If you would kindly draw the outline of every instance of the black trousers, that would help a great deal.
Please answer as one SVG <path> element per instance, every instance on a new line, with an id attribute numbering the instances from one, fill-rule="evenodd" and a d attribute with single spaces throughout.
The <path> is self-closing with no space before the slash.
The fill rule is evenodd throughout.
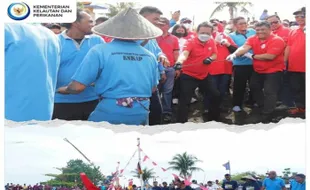
<path id="1" fill-rule="evenodd" d="M 162 120 L 163 110 L 160 97 L 159 92 L 157 89 L 156 92 L 153 93 L 151 98 L 150 99 L 150 106 L 149 121 L 149 125 L 158 125 L 162 124 Z"/>
<path id="2" fill-rule="evenodd" d="M 237 106 L 242 107 L 242 106 L 244 99 L 247 85 L 248 81 L 250 83 L 251 78 L 253 71 L 253 66 L 251 65 L 244 65 L 240 66 L 234 66 L 234 71 L 233 90 L 233 106 Z M 250 99 L 252 98 L 252 94 L 250 91 L 249 98 Z"/>
<path id="3" fill-rule="evenodd" d="M 68 121 L 73 120 L 88 120 L 89 115 L 92 113 L 98 104 L 99 102 L 99 100 L 95 100 L 93 101 L 78 103 L 55 103 L 54 106 L 53 119 L 57 119 L 68 120 Z"/>
<path id="4" fill-rule="evenodd" d="M 205 93 L 210 93 L 211 101 L 210 99 L 210 104 L 209 115 L 212 120 L 216 120 L 219 118 L 220 114 L 220 92 L 219 92 L 214 84 L 210 75 L 205 78 L 206 79 L 200 80 L 199 80 L 190 76 L 185 74 L 181 74 L 180 79 L 180 95 L 178 109 L 177 118 L 177 122 L 180 123 L 184 123 L 188 121 L 188 115 L 190 103 L 196 88 L 198 87 Z"/>
<path id="5" fill-rule="evenodd" d="M 306 83 L 305 74 L 306 73 L 296 72 L 288 72 L 289 75 L 290 87 L 293 98 L 294 102 L 295 100 L 296 107 L 301 108 L 305 108 L 305 104 L 306 86 L 305 81 Z"/>
<path id="6" fill-rule="evenodd" d="M 254 99 L 259 106 L 263 108 L 262 113 L 265 114 L 269 114 L 273 112 L 276 106 L 276 103 L 278 98 L 278 94 L 282 80 L 282 78 L 283 72 L 279 72 L 267 74 L 260 74 L 254 71 L 251 79 L 250 86 Z"/>

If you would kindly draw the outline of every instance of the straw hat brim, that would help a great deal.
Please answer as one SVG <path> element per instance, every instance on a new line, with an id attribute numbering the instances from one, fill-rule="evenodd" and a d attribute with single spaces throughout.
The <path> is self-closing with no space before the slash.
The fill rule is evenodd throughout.
<path id="1" fill-rule="evenodd" d="M 93 33 L 101 35 L 112 38 L 128 40 L 145 40 L 157 38 L 163 34 L 162 30 L 155 26 L 136 11 L 132 8 L 128 8 L 105 22 L 98 25 L 92 28 Z"/>

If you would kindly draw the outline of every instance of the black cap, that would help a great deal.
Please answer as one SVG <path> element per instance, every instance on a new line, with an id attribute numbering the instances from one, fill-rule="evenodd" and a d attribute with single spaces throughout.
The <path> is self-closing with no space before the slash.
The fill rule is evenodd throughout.
<path id="1" fill-rule="evenodd" d="M 306 9 L 307 8 L 303 7 L 299 9 L 292 14 L 295 15 L 302 13 L 300 14 L 306 14 Z"/>

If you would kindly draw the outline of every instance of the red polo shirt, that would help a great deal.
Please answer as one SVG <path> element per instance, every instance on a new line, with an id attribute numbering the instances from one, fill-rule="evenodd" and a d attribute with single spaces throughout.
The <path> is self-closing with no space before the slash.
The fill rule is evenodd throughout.
<path id="1" fill-rule="evenodd" d="M 193 77 L 197 79 L 201 80 L 207 77 L 209 72 L 210 72 L 210 66 L 212 65 L 207 65 L 203 64 L 203 60 L 211 56 L 215 53 L 217 54 L 217 50 L 215 41 L 212 39 L 209 40 L 205 43 L 200 42 L 197 37 L 195 38 L 187 41 L 183 47 L 183 51 L 188 51 L 189 55 L 187 59 L 183 64 L 183 70 L 182 68 L 183 73 Z"/>
<path id="2" fill-rule="evenodd" d="M 184 38 L 184 39 L 189 40 L 189 39 L 193 39 L 197 36 L 195 32 L 189 32 L 187 36 L 185 37 Z"/>
<path id="3" fill-rule="evenodd" d="M 216 42 L 217 51 L 218 51 L 217 55 L 217 59 L 212 63 L 211 64 L 210 74 L 212 75 L 227 74 L 232 74 L 232 62 L 226 60 L 227 56 L 231 54 L 226 46 L 222 45 L 221 44 Z M 237 47 L 237 46 L 233 40 L 228 36 L 222 33 L 223 38 L 227 40 L 233 46 Z M 215 37 L 214 35 L 213 37 Z"/>
<path id="4" fill-rule="evenodd" d="M 161 36 L 156 39 L 158 44 L 162 51 L 167 57 L 170 63 L 170 66 L 174 66 L 174 65 L 176 61 L 174 56 L 174 52 L 180 50 L 178 38 L 170 34 L 166 35 L 168 36 Z"/>
<path id="5" fill-rule="evenodd" d="M 258 73 L 264 74 L 273 73 L 277 72 L 282 71 L 285 69 L 284 61 L 284 57 L 285 43 L 282 38 L 279 37 L 272 34 L 267 38 L 269 39 L 263 40 L 263 41 L 258 38 L 257 35 L 250 37 L 246 42 L 246 44 L 251 46 L 254 54 L 271 54 L 276 55 L 275 59 L 271 61 L 263 61 L 255 59 L 253 61 L 253 66 L 254 70 Z"/>
<path id="6" fill-rule="evenodd" d="M 289 34 L 291 30 L 290 29 L 285 27 L 282 25 L 280 25 L 280 27 L 272 32 L 273 34 L 278 36 L 282 38 L 283 39 L 285 43 L 287 43 Z"/>
<path id="7" fill-rule="evenodd" d="M 297 29 L 292 30 L 289 35 L 288 40 L 287 46 L 289 46 L 290 50 L 288 60 L 288 71 L 295 72 L 305 72 L 306 57 L 305 53 L 306 54 L 305 50 L 306 48 L 306 36 L 302 29 L 301 28 L 297 28 Z"/>

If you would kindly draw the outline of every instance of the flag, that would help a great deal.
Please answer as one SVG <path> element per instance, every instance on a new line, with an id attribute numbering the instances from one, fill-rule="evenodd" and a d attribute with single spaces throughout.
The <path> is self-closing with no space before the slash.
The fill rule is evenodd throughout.
<path id="1" fill-rule="evenodd" d="M 148 156 L 145 155 L 143 161 L 144 163 L 148 158 Z"/>
<path id="2" fill-rule="evenodd" d="M 143 174 L 143 172 L 141 168 L 140 163 L 138 161 L 137 168 L 138 174 L 141 174 L 139 175 Z"/>
<path id="3" fill-rule="evenodd" d="M 228 161 L 227 163 L 223 164 L 223 168 L 224 166 L 226 170 L 230 170 L 230 162 Z"/>

